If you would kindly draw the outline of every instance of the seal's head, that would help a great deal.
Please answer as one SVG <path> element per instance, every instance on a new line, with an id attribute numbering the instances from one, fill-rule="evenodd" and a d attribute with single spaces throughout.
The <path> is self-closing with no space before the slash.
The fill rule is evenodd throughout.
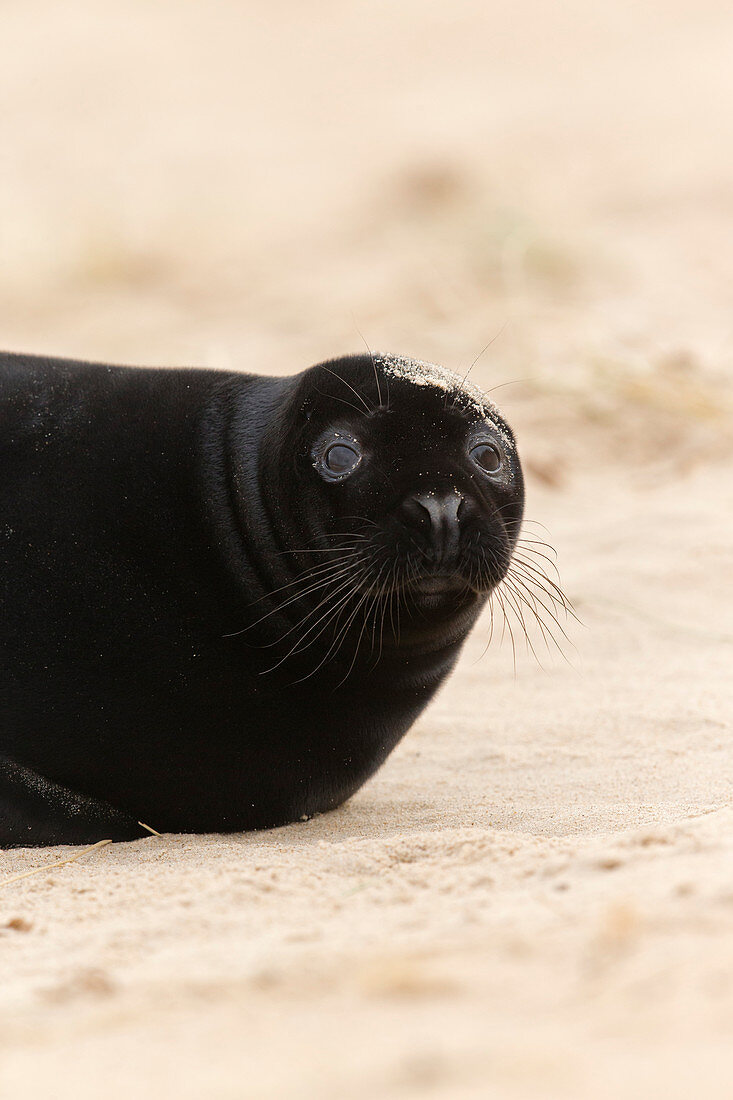
<path id="1" fill-rule="evenodd" d="M 513 434 L 493 403 L 476 387 L 445 368 L 400 357 L 374 354 L 329 361 L 304 372 L 282 411 L 275 434 L 281 447 L 276 512 L 287 526 L 292 568 L 302 581 L 301 601 L 288 594 L 301 631 L 348 634 L 361 631 L 373 647 L 373 635 L 378 633 L 380 646 L 390 643 L 427 652 L 462 640 L 486 599 L 507 573 L 521 524 L 524 496 L 522 473 Z"/>

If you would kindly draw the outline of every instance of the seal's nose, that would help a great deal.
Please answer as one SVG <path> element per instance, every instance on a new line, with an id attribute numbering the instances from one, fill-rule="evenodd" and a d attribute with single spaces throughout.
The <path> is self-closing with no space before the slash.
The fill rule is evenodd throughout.
<path id="1" fill-rule="evenodd" d="M 459 521 L 462 508 L 465 502 L 461 494 L 454 490 L 449 492 L 423 492 L 415 494 L 405 500 L 403 510 L 430 540 L 437 561 L 451 560 L 457 553 L 459 541 Z"/>

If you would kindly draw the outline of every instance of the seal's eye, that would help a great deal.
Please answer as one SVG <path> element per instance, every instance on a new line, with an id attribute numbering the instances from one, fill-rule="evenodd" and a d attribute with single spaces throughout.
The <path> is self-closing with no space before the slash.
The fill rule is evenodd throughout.
<path id="1" fill-rule="evenodd" d="M 350 475 L 357 467 L 361 460 L 361 455 L 356 446 L 339 441 L 328 447 L 323 456 L 323 464 L 328 477 L 340 480 Z"/>
<path id="2" fill-rule="evenodd" d="M 485 472 L 491 474 L 496 474 L 501 470 L 503 463 L 503 457 L 498 447 L 492 443 L 482 442 L 472 447 L 469 453 L 474 462 Z"/>

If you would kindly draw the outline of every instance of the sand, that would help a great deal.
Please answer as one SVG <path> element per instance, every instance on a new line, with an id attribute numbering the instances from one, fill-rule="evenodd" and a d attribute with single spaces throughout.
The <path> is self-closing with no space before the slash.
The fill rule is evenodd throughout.
<path id="1" fill-rule="evenodd" d="M 583 622 L 569 622 L 563 656 L 499 643 L 486 650 L 488 619 L 477 627 L 451 680 L 375 778 L 339 812 L 268 833 L 219 837 L 162 836 L 98 848 L 72 863 L 11 883 L 8 877 L 79 853 L 73 848 L 0 853 L 0 1095 L 15 1098 L 242 1098 L 729 1097 L 733 1089 L 733 705 L 732 250 L 733 12 L 722 2 L 519 4 L 295 4 L 293 0 L 215 6 L 39 0 L 3 10 L 4 63 L 0 75 L 1 340 L 5 347 L 152 364 L 193 363 L 286 372 L 363 343 L 464 370 L 494 336 L 470 376 L 492 393 L 516 429 L 528 474 L 528 515 L 557 549 L 564 587 Z"/>

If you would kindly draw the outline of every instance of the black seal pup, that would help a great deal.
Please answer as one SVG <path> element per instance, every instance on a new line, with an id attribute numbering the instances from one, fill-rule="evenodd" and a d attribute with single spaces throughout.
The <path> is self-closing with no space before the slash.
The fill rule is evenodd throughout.
<path id="1" fill-rule="evenodd" d="M 476 387 L 443 368 L 387 354 L 334 359 L 287 378 L 195 369 L 141 369 L 5 354 L 0 367 L 0 845 L 88 842 L 142 836 L 141 820 L 160 831 L 229 831 L 275 826 L 339 806 L 379 767 L 445 679 L 486 600 L 508 571 L 523 515 L 523 479 L 512 433 L 492 402 Z"/>

